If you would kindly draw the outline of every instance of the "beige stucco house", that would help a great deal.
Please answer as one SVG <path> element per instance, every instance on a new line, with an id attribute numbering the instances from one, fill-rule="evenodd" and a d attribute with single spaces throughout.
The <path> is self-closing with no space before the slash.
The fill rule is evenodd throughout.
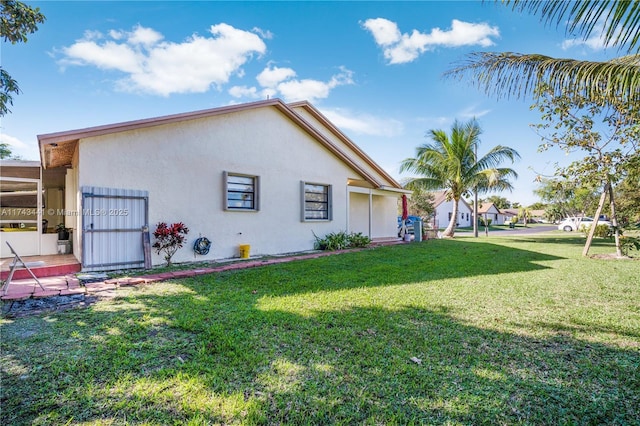
<path id="1" fill-rule="evenodd" d="M 144 226 L 152 233 L 158 222 L 183 222 L 190 230 L 187 243 L 172 259 L 177 262 L 238 257 L 240 245 L 250 245 L 252 255 L 278 254 L 313 249 L 314 235 L 321 236 L 337 231 L 360 232 L 374 239 L 396 237 L 397 198 L 408 192 L 308 102 L 285 103 L 277 98 L 262 101 L 38 136 L 43 170 L 64 170 L 64 221 L 73 231 L 73 252 L 86 270 L 100 270 L 142 266 L 145 258 L 142 242 Z M 211 250 L 204 256 L 195 253 L 191 245 L 199 236 L 211 240 Z M 151 264 L 163 263 L 163 258 L 152 251 Z"/>

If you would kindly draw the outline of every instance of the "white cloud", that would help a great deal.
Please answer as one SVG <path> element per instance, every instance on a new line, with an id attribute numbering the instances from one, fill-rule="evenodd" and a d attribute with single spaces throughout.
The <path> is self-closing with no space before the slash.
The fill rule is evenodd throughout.
<path id="1" fill-rule="evenodd" d="M 404 130 L 403 123 L 397 120 L 384 117 L 378 117 L 367 114 L 356 114 L 350 111 L 342 109 L 321 109 L 322 114 L 326 116 L 329 120 L 339 128 L 346 131 L 351 131 L 357 134 L 363 135 L 393 137 L 403 134 Z"/>
<path id="2" fill-rule="evenodd" d="M 576 47 L 587 47 L 593 50 L 603 50 L 608 47 L 605 41 L 606 36 L 604 23 L 601 19 L 594 27 L 590 37 L 586 39 L 579 39 L 577 38 L 564 40 L 561 45 L 563 50 L 567 50 Z M 619 34 L 619 30 L 614 34 L 613 39 Z"/>
<path id="3" fill-rule="evenodd" d="M 261 37 L 252 32 L 237 29 L 229 25 L 222 23 L 209 27 L 210 36 L 204 37 L 195 34 L 181 43 L 164 41 L 163 35 L 152 29 L 138 26 L 129 32 L 111 30 L 107 36 L 97 33 L 86 33 L 84 38 L 70 46 L 62 49 L 64 57 L 60 62 L 61 65 L 76 65 L 93 66 L 103 69 L 126 73 L 125 77 L 117 80 L 117 88 L 124 91 L 143 92 L 166 96 L 175 93 L 202 93 L 208 91 L 211 86 L 219 86 L 228 82 L 232 75 L 243 75 L 242 66 L 256 54 L 265 54 L 266 46 Z"/>
<path id="4" fill-rule="evenodd" d="M 239 86 L 234 86 L 229 90 L 229 94 L 237 98 L 245 97 L 250 98 L 259 98 L 260 94 L 257 93 L 257 89 L 255 87 Z"/>
<path id="5" fill-rule="evenodd" d="M 290 68 L 270 67 L 266 67 L 256 78 L 259 84 L 263 87 L 271 88 L 275 88 L 279 83 L 288 79 L 296 76 L 296 72 Z"/>
<path id="6" fill-rule="evenodd" d="M 372 33 L 377 44 L 381 46 L 388 46 L 397 43 L 401 38 L 401 34 L 396 23 L 383 18 L 376 18 L 374 19 L 369 19 L 362 24 L 362 25 Z"/>
<path id="7" fill-rule="evenodd" d="M 430 33 L 423 33 L 415 29 L 410 33 L 401 33 L 396 23 L 383 18 L 368 19 L 362 24 L 363 28 L 371 32 L 376 43 L 382 48 L 385 59 L 391 64 L 399 64 L 413 61 L 421 54 L 436 47 L 454 47 L 478 45 L 484 47 L 488 47 L 494 45 L 493 37 L 499 37 L 500 33 L 498 28 L 485 23 L 476 24 L 453 19 L 450 30 L 443 30 L 439 28 L 433 28 Z"/>
<path id="8" fill-rule="evenodd" d="M 328 81 L 324 81 L 312 79 L 297 79 L 297 74 L 292 68 L 282 68 L 270 65 L 261 72 L 256 78 L 261 89 L 236 86 L 230 89 L 229 92 L 234 97 L 250 96 L 256 98 L 281 97 L 287 102 L 306 100 L 310 102 L 314 102 L 328 97 L 331 90 L 339 86 L 353 84 L 353 72 L 343 67 L 341 67 L 339 72 L 331 77 Z"/>
<path id="9" fill-rule="evenodd" d="M 463 119 L 468 119 L 479 118 L 490 113 L 491 109 L 478 110 L 476 105 L 470 106 L 464 109 L 457 114 L 457 116 Z"/>
<path id="10" fill-rule="evenodd" d="M 264 39 L 269 39 L 269 40 L 273 38 L 273 33 L 267 30 L 264 30 L 258 27 L 254 27 L 251 31 L 259 35 Z"/>
<path id="11" fill-rule="evenodd" d="M 132 33 L 128 36 L 128 43 L 134 45 L 139 44 L 145 46 L 152 46 L 157 43 L 158 43 L 164 38 L 161 34 L 154 30 L 149 28 L 145 28 L 141 26 L 137 26 Z"/>
<path id="12" fill-rule="evenodd" d="M 311 103 L 318 99 L 323 99 L 328 97 L 330 89 L 330 85 L 325 82 L 317 80 L 307 79 L 301 80 L 291 80 L 280 83 L 277 88 L 278 92 L 282 95 L 287 102 L 299 100 L 309 100 Z"/>
<path id="13" fill-rule="evenodd" d="M 585 46 L 593 50 L 602 50 L 607 47 L 604 38 L 603 34 L 599 34 L 586 39 L 568 39 L 563 41 L 561 45 L 563 50 L 568 50 L 575 47 Z"/>
<path id="14" fill-rule="evenodd" d="M 30 145 L 24 142 L 17 137 L 11 136 L 5 133 L 0 133 L 0 143 L 8 144 L 12 152 L 12 156 L 16 156 L 22 159 L 29 160 L 39 160 L 39 151 L 37 146 L 35 143 Z"/>

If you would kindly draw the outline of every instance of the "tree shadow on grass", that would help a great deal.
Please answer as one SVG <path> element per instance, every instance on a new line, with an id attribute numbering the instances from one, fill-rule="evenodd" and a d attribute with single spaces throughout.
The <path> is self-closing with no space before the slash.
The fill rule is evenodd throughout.
<path id="1" fill-rule="evenodd" d="M 580 233 L 568 235 L 559 234 L 559 236 L 535 235 L 525 235 L 519 236 L 515 235 L 507 236 L 494 235 L 494 237 L 503 239 L 509 241 L 519 243 L 550 244 L 554 244 L 563 245 L 571 247 L 584 247 L 586 241 L 586 237 Z M 615 243 L 613 238 L 593 238 L 591 247 L 609 247 L 615 250 Z"/>
<path id="2" fill-rule="evenodd" d="M 561 260 L 561 256 L 553 255 L 485 242 L 472 243 L 452 240 L 437 240 L 421 244 L 411 244 L 377 248 L 282 265 L 271 265 L 266 268 L 245 270 L 240 273 L 234 272 L 221 273 L 213 277 L 210 281 L 213 286 L 218 282 L 241 284 L 248 282 L 255 282 L 257 287 L 266 284 L 271 295 L 297 294 L 307 292 L 342 290 L 352 288 L 386 286 L 438 281 L 448 279 L 537 271 L 549 268 L 543 262 Z"/>
<path id="3" fill-rule="evenodd" d="M 452 317 L 446 309 L 357 307 L 318 312 L 304 317 L 284 310 L 265 311 L 239 303 L 237 309 L 220 310 L 217 303 L 197 294 L 188 314 L 183 310 L 185 294 L 148 295 L 135 299 L 156 307 L 129 307 L 118 312 L 82 311 L 59 314 L 55 323 L 46 317 L 22 319 L 29 325 L 42 327 L 44 333 L 20 339 L 17 326 L 4 328 L 3 360 L 22 361 L 28 371 L 16 375 L 3 366 L 2 419 L 3 425 L 100 422 L 107 424 L 232 423 L 253 424 L 509 424 L 518 423 L 541 424 L 573 423 L 592 424 L 632 424 L 640 418 L 639 352 L 581 341 L 562 335 L 539 339 L 466 325 Z M 77 324 L 73 327 L 65 326 L 63 321 Z"/>

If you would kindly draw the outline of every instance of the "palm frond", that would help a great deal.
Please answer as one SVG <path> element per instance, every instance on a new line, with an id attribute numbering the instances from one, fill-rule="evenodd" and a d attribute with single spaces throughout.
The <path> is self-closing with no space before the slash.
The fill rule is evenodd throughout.
<path id="1" fill-rule="evenodd" d="M 556 25 L 566 24 L 567 34 L 578 33 L 586 40 L 597 31 L 601 32 L 604 46 L 615 46 L 629 53 L 640 51 L 640 3 L 636 0 L 591 0 L 585 1 L 549 0 L 545 1 L 535 0 L 502 0 L 506 5 L 511 5 L 514 10 L 526 11 L 535 15 L 539 15 L 546 24 L 556 23 Z"/>
<path id="2" fill-rule="evenodd" d="M 559 59 L 537 54 L 523 54 L 508 52 L 503 53 L 487 52 L 476 52 L 467 55 L 465 60 L 444 73 L 444 77 L 461 79 L 467 77 L 476 86 L 489 95 L 499 98 L 519 98 L 535 95 L 535 90 L 541 82 L 548 85 L 552 90 L 570 95 L 579 94 L 592 99 L 622 99 L 632 102 L 640 101 L 640 55 L 632 55 L 605 62 L 583 61 L 571 59 Z"/>

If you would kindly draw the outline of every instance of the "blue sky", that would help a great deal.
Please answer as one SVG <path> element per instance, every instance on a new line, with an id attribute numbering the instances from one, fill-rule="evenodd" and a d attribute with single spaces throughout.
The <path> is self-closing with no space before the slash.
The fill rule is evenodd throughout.
<path id="1" fill-rule="evenodd" d="M 538 200 L 533 194 L 536 174 L 553 174 L 555 162 L 565 163 L 572 159 L 557 149 L 538 154 L 540 139 L 528 126 L 539 121 L 539 115 L 529 109 L 532 100 L 498 100 L 486 96 L 467 81 L 446 80 L 441 75 L 468 53 L 478 51 L 507 51 L 596 60 L 613 56 L 616 52 L 604 52 L 598 39 L 578 40 L 565 33 L 564 28 L 546 27 L 535 17 L 515 12 L 497 3 L 469 1 L 354 2 L 157 2 L 81 2 L 25 2 L 41 9 L 47 20 L 26 44 L 12 45 L 2 42 L 2 66 L 17 80 L 22 91 L 1 123 L 1 141 L 10 144 L 14 153 L 26 159 L 39 160 L 36 135 L 216 107 L 274 97 L 288 101 L 309 100 L 398 181 L 409 176 L 398 172 L 400 161 L 415 154 L 416 147 L 429 141 L 425 136 L 429 129 L 449 129 L 454 121 L 477 117 L 483 130 L 480 154 L 499 143 L 517 149 L 523 158 L 512 166 L 519 173 L 514 192 L 498 194 L 526 206 Z"/>

